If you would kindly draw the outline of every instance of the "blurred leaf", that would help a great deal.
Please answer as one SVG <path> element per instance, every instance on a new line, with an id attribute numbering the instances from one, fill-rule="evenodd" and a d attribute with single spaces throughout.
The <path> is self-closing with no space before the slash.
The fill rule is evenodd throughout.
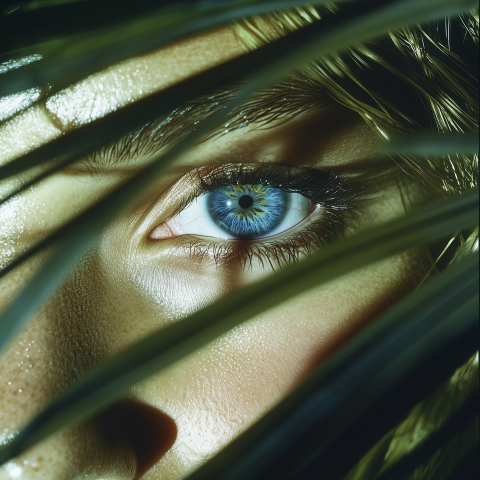
<path id="1" fill-rule="evenodd" d="M 379 476 L 376 480 L 404 480 L 409 474 L 413 474 L 415 468 L 421 465 L 434 455 L 436 451 L 449 442 L 457 435 L 470 425 L 476 423 L 478 416 L 478 403 L 479 405 L 478 391 L 476 391 L 465 403 L 460 410 L 454 413 L 440 429 L 432 434 L 418 447 L 400 460 L 385 472 Z M 471 311 L 474 311 L 474 302 L 478 305 L 478 295 L 470 300 L 468 307 Z M 468 316 L 471 318 L 471 312 L 466 312 Z M 465 312 L 458 312 L 461 316 Z M 464 479 L 463 477 L 458 477 Z"/>
<path id="2" fill-rule="evenodd" d="M 428 132 L 426 133 L 409 133 L 392 137 L 391 140 L 383 144 L 381 148 L 382 153 L 393 154 L 399 153 L 417 155 L 442 155 L 471 154 L 478 153 L 479 149 L 479 137 L 478 133 L 432 133 Z"/>
<path id="3" fill-rule="evenodd" d="M 177 9 L 174 5 L 169 5 L 155 14 L 151 12 L 144 18 L 127 23 L 123 28 L 115 30 L 105 29 L 95 35 L 91 32 L 82 39 L 75 40 L 71 38 L 53 40 L 51 45 L 37 44 L 34 48 L 19 50 L 18 55 L 41 54 L 47 57 L 38 64 L 26 66 L 19 71 L 8 72 L 3 77 L 0 86 L 0 96 L 11 94 L 30 88 L 51 84 L 66 86 L 110 65 L 135 56 L 141 55 L 183 38 L 218 27 L 240 17 L 267 12 L 277 7 L 279 3 L 243 0 L 238 0 L 238 9 L 233 9 L 230 3 L 223 6 L 216 5 L 211 8 L 210 3 L 193 3 L 198 7 L 185 9 L 181 3 Z M 382 33 L 414 23 L 419 23 L 441 17 L 461 13 L 473 7 L 475 3 L 471 0 L 423 0 L 419 3 L 412 0 L 372 0 L 360 3 L 354 1 L 346 10 L 357 10 L 360 16 L 376 6 L 386 25 L 377 17 L 371 25 L 358 23 L 349 35 L 339 38 L 339 49 L 356 42 L 372 39 Z M 300 6 L 299 2 L 292 2 L 291 5 Z"/>
<path id="4" fill-rule="evenodd" d="M 315 473 L 321 470 L 325 478 L 342 478 L 361 456 L 406 415 L 410 409 L 450 377 L 459 364 L 466 361 L 478 348 L 478 255 L 474 255 L 438 276 L 417 293 L 405 298 L 366 329 L 315 372 L 286 399 L 191 476 L 189 480 L 220 478 L 227 480 L 275 478 L 279 480 L 297 478 L 315 478 Z"/>
<path id="5" fill-rule="evenodd" d="M 287 0 L 210 0 L 206 2 L 201 0 L 145 0 L 83 0 L 68 2 L 33 2 L 19 8 L 12 14 L 0 18 L 0 39 L 1 51 L 14 50 L 26 46 L 36 46 L 53 39 L 82 42 L 88 40 L 87 34 L 95 36 L 102 35 L 101 29 L 106 30 L 117 37 L 132 29 L 133 21 L 155 17 L 158 28 L 170 16 L 180 13 L 183 17 L 182 22 L 186 20 L 185 13 L 195 11 L 197 15 L 203 12 L 215 13 L 229 9 L 234 13 L 244 8 L 247 16 L 251 12 L 263 13 L 267 11 L 305 5 L 307 2 Z M 108 27 L 119 27 L 118 31 Z M 312 3 L 326 3 L 321 0 Z M 75 39 L 72 35 L 78 35 Z"/>
<path id="6" fill-rule="evenodd" d="M 43 303 L 65 277 L 77 260 L 101 233 L 111 220 L 130 204 L 140 193 L 153 184 L 161 173 L 188 147 L 201 139 L 224 119 L 226 114 L 255 92 L 272 82 L 290 69 L 316 57 L 335 51 L 348 43 L 345 39 L 347 32 L 351 32 L 355 40 L 385 29 L 399 21 L 398 16 L 402 14 L 401 20 L 411 19 L 413 13 L 420 13 L 419 8 L 407 15 L 398 7 L 411 0 L 403 0 L 394 4 L 391 9 L 381 7 L 379 11 L 361 7 L 361 11 L 351 10 L 330 21 L 318 35 L 318 24 L 313 24 L 255 52 L 256 56 L 251 56 L 251 67 L 257 76 L 255 81 L 246 87 L 237 97 L 226 104 L 226 108 L 214 114 L 198 128 L 187 136 L 181 143 L 176 145 L 158 160 L 128 182 L 82 214 L 74 220 L 24 254 L 1 271 L 2 276 L 42 249 L 55 242 L 61 244 L 48 262 L 6 310 L 0 319 L 0 350 L 2 350 L 12 337 L 17 333 L 37 307 Z M 269 46 L 278 52 L 281 47 L 283 56 L 266 65 L 263 54 Z M 90 132 L 100 138 L 108 135 L 107 125 L 100 131 Z M 222 72 L 221 65 L 209 71 Z M 73 144 L 69 147 L 75 151 L 78 145 Z M 362 29 L 367 29 L 369 34 L 362 33 Z M 424 15 L 432 15 L 429 9 Z M 292 38 L 298 40 L 299 46 L 294 42 Z M 306 39 L 311 42 L 304 46 Z"/>
<path id="7" fill-rule="evenodd" d="M 237 325 L 314 287 L 402 250 L 432 241 L 464 226 L 475 223 L 478 216 L 478 191 L 473 191 L 461 196 L 424 206 L 403 217 L 322 249 L 301 261 L 277 272 L 266 279 L 237 291 L 180 321 L 152 334 L 108 360 L 85 375 L 63 393 L 48 407 L 7 447 L 0 451 L 0 460 L 5 461 L 57 431 L 82 421 L 98 412 L 116 400 L 130 387 L 215 339 Z M 13 331 L 4 328 L 11 314 L 18 321 L 17 309 L 21 309 L 20 315 L 25 314 L 25 309 L 15 303 L 7 309 L 0 325 L 0 336 L 1 340 L 11 338 Z M 44 275 L 39 275 L 26 289 L 35 292 L 39 277 L 44 283 Z M 19 323 L 13 322 L 13 326 L 17 327 Z"/>
<path id="8" fill-rule="evenodd" d="M 45 57 L 36 67 L 25 66 L 18 72 L 9 72 L 3 75 L 0 85 L 0 96 L 16 93 L 26 89 L 51 84 L 58 90 L 109 66 L 135 56 L 142 55 L 184 38 L 213 29 L 245 16 L 264 13 L 280 8 L 304 5 L 308 2 L 289 0 L 237 0 L 228 2 L 188 0 L 179 2 L 168 1 L 166 5 L 140 18 L 136 18 L 118 26 L 106 27 L 90 32 L 61 38 L 57 38 L 11 52 L 18 56 L 40 54 Z M 325 3 L 327 0 L 321 0 L 316 3 Z"/>

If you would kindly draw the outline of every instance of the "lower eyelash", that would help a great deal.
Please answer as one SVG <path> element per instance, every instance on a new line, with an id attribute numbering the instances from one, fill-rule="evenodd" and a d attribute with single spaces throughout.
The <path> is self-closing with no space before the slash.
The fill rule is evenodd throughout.
<path id="1" fill-rule="evenodd" d="M 324 211 L 321 219 L 311 221 L 299 231 L 278 239 L 268 241 L 268 236 L 262 241 L 220 240 L 212 240 L 192 235 L 184 235 L 176 239 L 177 246 L 187 251 L 192 260 L 198 263 L 213 259 L 215 266 L 228 261 L 233 262 L 242 269 L 252 269 L 256 260 L 261 269 L 270 268 L 274 271 L 297 261 L 303 256 L 306 256 L 336 240 L 347 228 L 338 212 Z"/>

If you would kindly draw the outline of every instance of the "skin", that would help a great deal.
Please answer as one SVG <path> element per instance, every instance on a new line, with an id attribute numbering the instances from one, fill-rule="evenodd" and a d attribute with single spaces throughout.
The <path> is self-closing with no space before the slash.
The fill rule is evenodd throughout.
<path id="1" fill-rule="evenodd" d="M 175 238 L 149 240 L 149 233 L 174 215 L 183 195 L 194 187 L 188 173 L 198 167 L 268 162 L 322 168 L 365 186 L 364 203 L 346 215 L 344 237 L 404 214 L 406 207 L 428 196 L 418 184 L 399 175 L 386 159 L 378 158 L 376 137 L 356 114 L 336 104 L 263 129 L 248 127 L 207 141 L 187 151 L 163 177 L 106 230 L 93 249 L 47 303 L 35 315 L 2 356 L 0 372 L 0 441 L 5 441 L 67 386 L 101 361 L 152 332 L 179 320 L 234 290 L 273 273 L 256 262 L 246 269 L 230 258 L 215 260 L 210 252 L 195 257 Z M 426 249 L 404 252 L 307 292 L 243 324 L 160 373 L 133 387 L 123 400 L 87 423 L 59 434 L 15 459 L 0 471 L 0 479 L 18 478 L 35 480 L 90 478 L 163 480 L 181 478 L 202 464 L 283 398 L 307 374 L 350 337 L 420 282 L 428 267 Z M 94 116 L 82 102 L 83 92 L 90 92 L 94 103 L 101 102 L 105 91 L 116 91 L 107 111 L 244 52 L 231 30 L 226 28 L 130 61 L 95 76 L 41 108 L 30 110 L 0 132 L 0 154 L 3 163 Z M 132 172 L 127 169 L 93 175 L 81 168 L 58 173 L 0 209 L 0 216 L 5 222 L 1 233 L 3 265 L 96 201 Z M 0 310 L 4 309 L 44 262 L 47 251 L 15 270 L 0 282 Z M 21 178 L 0 183 L 2 193 L 12 190 Z"/>

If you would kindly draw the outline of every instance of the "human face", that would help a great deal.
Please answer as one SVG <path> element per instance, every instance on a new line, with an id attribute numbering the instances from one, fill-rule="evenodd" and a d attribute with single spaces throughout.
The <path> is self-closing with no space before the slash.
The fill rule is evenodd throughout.
<path id="1" fill-rule="evenodd" d="M 404 214 L 406 207 L 426 194 L 413 180 L 406 180 L 389 161 L 378 156 L 376 137 L 357 114 L 333 102 L 295 116 L 273 122 L 262 128 L 252 125 L 213 137 L 189 149 L 155 184 L 105 230 L 102 236 L 52 298 L 36 314 L 3 356 L 0 372 L 0 431 L 7 440 L 63 389 L 100 362 L 152 332 L 178 321 L 229 293 L 254 282 L 325 245 L 342 238 Z M 404 252 L 311 290 L 248 321 L 132 389 L 125 398 L 102 415 L 50 439 L 9 463 L 1 472 L 0 478 L 51 479 L 78 478 L 112 478 L 180 479 L 206 461 L 283 398 L 306 375 L 352 335 L 419 283 L 425 271 L 425 252 L 421 249 Z M 2 128 L 0 151 L 4 162 L 92 118 L 244 52 L 230 27 L 177 44 L 112 68 L 48 101 L 45 108 L 34 108 Z M 95 169 L 83 162 L 49 178 L 1 208 L 4 264 L 97 201 L 149 158 L 138 154 L 125 165 L 98 164 Z M 210 229 L 213 214 L 201 203 L 206 189 L 225 191 L 241 177 L 243 186 L 260 186 L 259 171 L 274 190 L 280 190 L 267 175 L 280 177 L 285 185 L 300 177 L 305 190 L 327 178 L 337 193 L 327 202 L 325 192 L 315 190 L 315 197 L 289 197 L 296 210 L 291 223 L 271 229 L 251 239 L 224 229 L 220 236 Z M 2 279 L 0 308 L 4 308 L 38 270 L 50 252 L 44 252 Z M 0 184 L 4 192 L 12 190 L 20 178 Z M 348 191 L 347 200 L 339 191 Z"/>

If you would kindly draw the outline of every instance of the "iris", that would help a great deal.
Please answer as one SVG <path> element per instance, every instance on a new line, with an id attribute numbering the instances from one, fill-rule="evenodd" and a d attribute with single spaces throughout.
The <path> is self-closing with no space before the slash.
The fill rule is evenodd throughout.
<path id="1" fill-rule="evenodd" d="M 243 239 L 251 239 L 265 236 L 280 224 L 285 215 L 289 201 L 288 194 L 280 189 L 262 185 L 234 185 L 220 188 L 208 194 L 207 203 L 209 213 L 217 225 L 231 235 Z"/>

